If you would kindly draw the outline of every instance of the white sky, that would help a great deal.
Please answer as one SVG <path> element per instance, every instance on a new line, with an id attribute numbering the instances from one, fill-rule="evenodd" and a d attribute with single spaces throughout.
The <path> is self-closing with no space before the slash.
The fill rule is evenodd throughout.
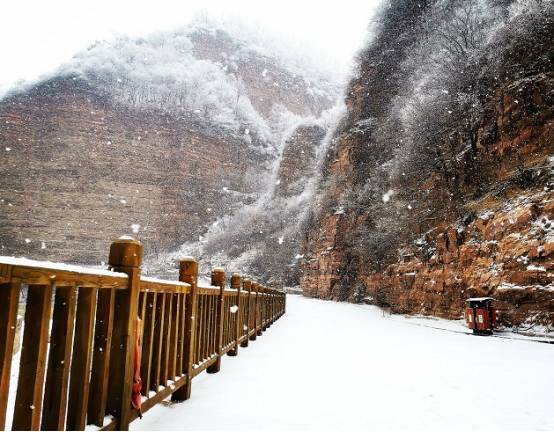
<path id="1" fill-rule="evenodd" d="M 2 56 L 2 65 L 0 69 L 0 92 L 7 90 L 17 79 L 31 80 L 54 69 L 73 55 L 97 40 L 109 39 L 122 34 L 137 36 L 184 25 L 196 14 L 206 12 L 207 16 L 215 18 L 240 18 L 294 44 L 319 54 L 322 58 L 335 62 L 340 69 L 346 66 L 365 39 L 368 23 L 379 0 L 336 0 L 332 1 L 280 0 L 126 0 L 7 0 L 0 7 L 2 18 L 0 25 L 0 52 Z"/>

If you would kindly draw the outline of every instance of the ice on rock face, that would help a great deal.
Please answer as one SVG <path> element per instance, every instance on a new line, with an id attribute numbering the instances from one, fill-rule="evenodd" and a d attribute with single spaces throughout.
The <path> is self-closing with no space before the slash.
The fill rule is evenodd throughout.
<path id="1" fill-rule="evenodd" d="M 284 241 L 284 237 L 279 237 L 278 239 L 278 243 L 281 245 Z"/>
<path id="2" fill-rule="evenodd" d="M 141 224 L 132 224 L 131 227 L 133 233 L 136 234 L 139 232 L 141 226 L 139 225 Z"/>

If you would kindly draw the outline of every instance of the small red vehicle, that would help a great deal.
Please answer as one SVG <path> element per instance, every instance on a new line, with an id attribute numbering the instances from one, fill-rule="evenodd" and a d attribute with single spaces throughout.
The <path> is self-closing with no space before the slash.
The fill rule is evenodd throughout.
<path id="1" fill-rule="evenodd" d="M 474 334 L 483 335 L 491 335 L 496 324 L 497 320 L 497 315 L 492 303 L 495 299 L 488 297 L 480 297 L 478 298 L 470 298 L 465 301 L 469 304 L 465 311 L 465 318 L 468 328 L 472 329 Z"/>

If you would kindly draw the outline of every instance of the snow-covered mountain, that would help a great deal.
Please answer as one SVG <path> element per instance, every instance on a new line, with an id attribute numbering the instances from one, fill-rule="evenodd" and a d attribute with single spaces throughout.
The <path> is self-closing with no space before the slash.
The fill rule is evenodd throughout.
<path id="1" fill-rule="evenodd" d="M 12 90 L 0 101 L 0 143 L 4 149 L 0 171 L 0 191 L 4 216 L 0 226 L 0 246 L 2 253 L 96 264 L 106 255 L 109 241 L 122 234 L 133 234 L 145 243 L 147 253 L 153 254 L 170 250 L 184 243 L 198 240 L 214 222 L 257 200 L 267 192 L 285 142 L 296 126 L 305 120 L 312 121 L 334 105 L 340 90 L 339 77 L 315 67 L 301 55 L 294 56 L 273 42 L 241 27 L 202 22 L 168 33 L 161 33 L 138 39 L 124 37 L 108 42 L 99 42 L 77 55 L 54 74 Z"/>

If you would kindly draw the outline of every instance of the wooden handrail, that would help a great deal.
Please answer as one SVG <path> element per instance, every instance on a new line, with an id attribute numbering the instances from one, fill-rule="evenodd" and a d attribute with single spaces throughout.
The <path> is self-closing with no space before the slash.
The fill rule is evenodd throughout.
<path id="1" fill-rule="evenodd" d="M 8 396 L 16 399 L 12 425 L 13 430 L 83 430 L 88 423 L 107 430 L 126 430 L 139 413 L 131 405 L 135 359 L 135 332 L 140 329 L 140 370 L 143 413 L 169 396 L 176 402 L 190 399 L 192 379 L 205 370 L 213 374 L 220 370 L 223 354 L 238 355 L 239 346 L 245 347 L 285 312 L 285 294 L 234 274 L 230 277 L 230 286 L 226 286 L 226 276 L 223 269 L 214 269 L 211 286 L 198 287 L 198 264 L 192 257 L 180 260 L 179 282 L 141 276 L 142 244 L 132 239 L 126 238 L 115 241 L 110 247 L 109 270 L 103 270 L 0 256 L 0 430 L 6 427 Z M 18 309 L 24 306 L 25 310 L 17 389 L 10 380 L 16 334 Z"/>

